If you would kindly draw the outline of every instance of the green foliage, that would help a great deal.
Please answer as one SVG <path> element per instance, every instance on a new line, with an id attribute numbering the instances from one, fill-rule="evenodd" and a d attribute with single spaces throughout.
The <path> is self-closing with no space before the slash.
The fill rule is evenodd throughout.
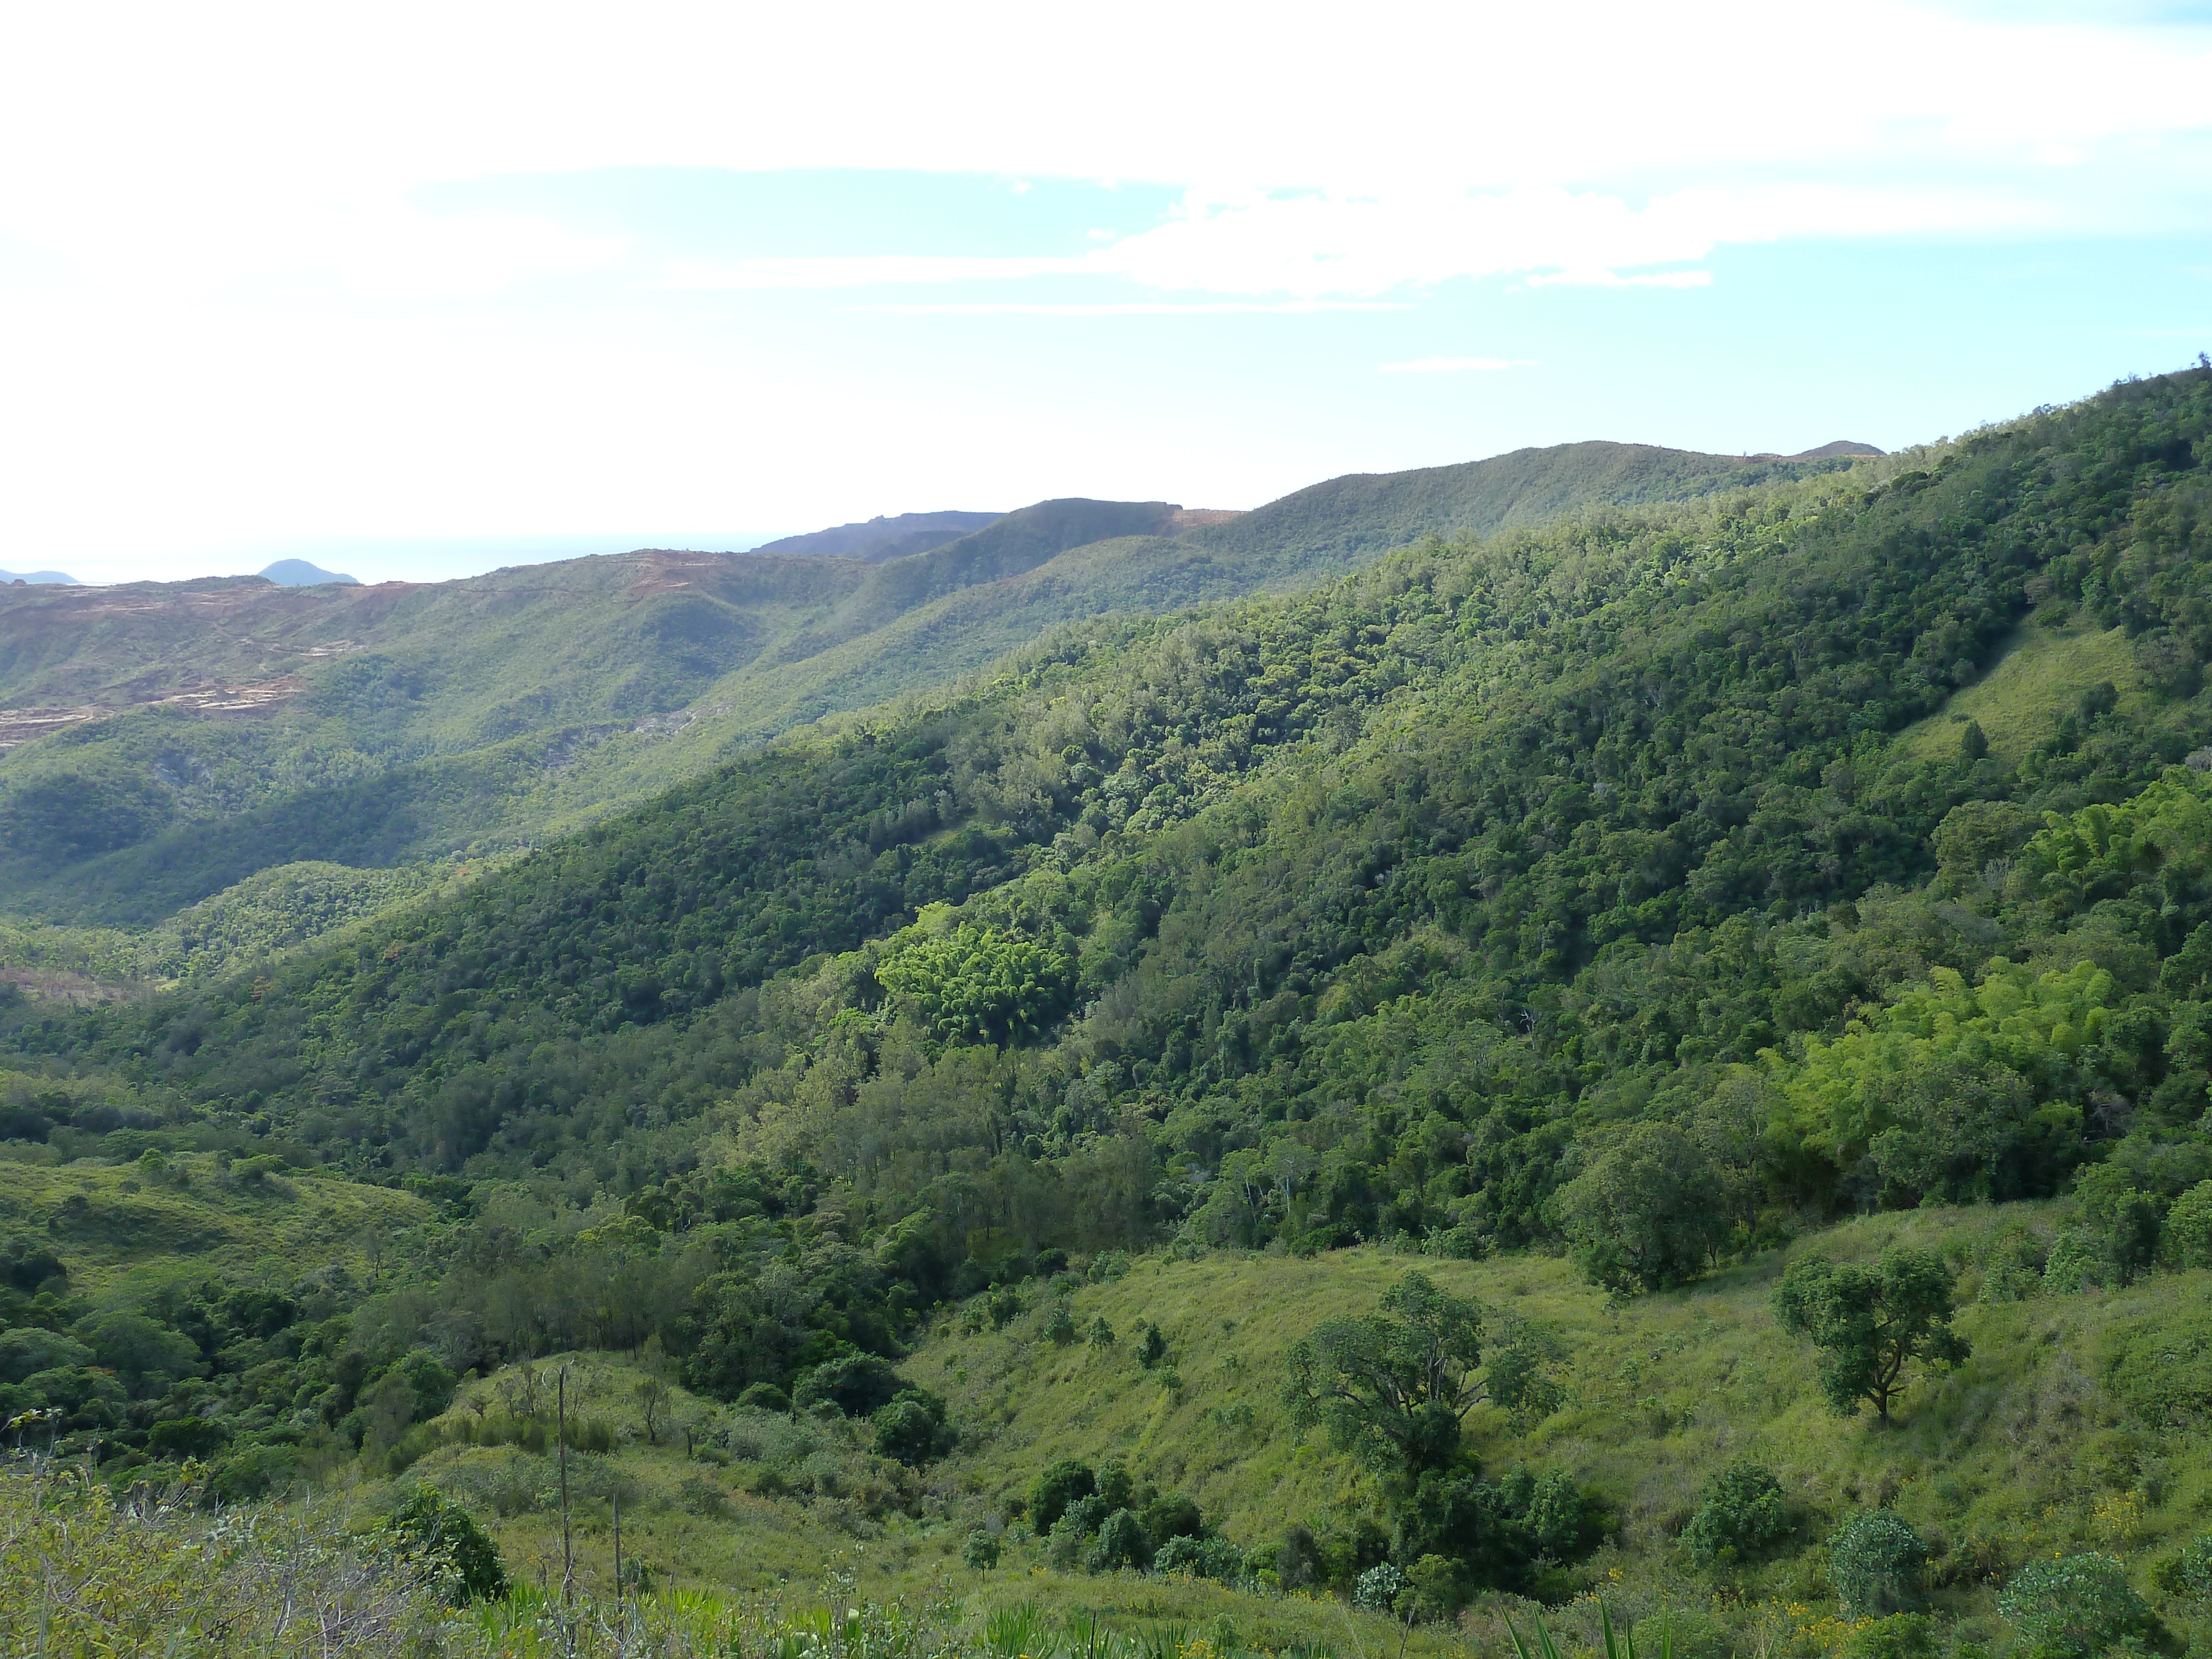
<path id="1" fill-rule="evenodd" d="M 1476 1371 L 1481 1355 L 1482 1315 L 1474 1302 L 1443 1292 L 1425 1274 L 1413 1272 L 1386 1292 L 1375 1315 L 1326 1322 L 1291 1349 L 1284 1395 L 1297 1428 L 1322 1427 L 1331 1443 L 1377 1473 L 1404 1480 L 1446 1465 L 1458 1449 L 1462 1420 L 1480 1396 Z"/>
<path id="2" fill-rule="evenodd" d="M 2212 1268 L 2212 1179 L 2194 1185 L 2176 1200 L 2166 1218 L 2165 1240 L 2177 1265 L 2187 1268 Z"/>
<path id="3" fill-rule="evenodd" d="M 1708 1480 L 1682 1536 L 1685 1551 L 1695 1564 L 1705 1567 L 1754 1561 L 1787 1540 L 1795 1528 L 1780 1483 L 1770 1468 L 1748 1460 L 1737 1460 Z"/>
<path id="4" fill-rule="evenodd" d="M 1933 1251 L 1893 1249 L 1870 1267 L 1836 1264 L 1815 1255 L 1792 1263 L 1775 1296 L 1776 1316 L 1785 1329 L 1810 1340 L 1820 1353 L 1820 1385 L 1830 1407 L 1847 1416 L 1870 1402 L 1885 1425 L 1890 1419 L 1893 1402 L 1908 1385 L 1907 1369 L 1913 1365 L 1956 1366 L 1968 1355 L 1967 1343 L 1951 1328 L 1957 1273 Z"/>
<path id="5" fill-rule="evenodd" d="M 1672 1123 L 1637 1123 L 1595 1153 L 1586 1168 L 1562 1187 L 1555 1200 L 1561 1231 L 1574 1245 L 1578 1262 L 1592 1281 L 1621 1291 L 1650 1291 L 1694 1279 L 1715 1256 L 1728 1236 L 1729 1220 L 1719 1170 L 1710 1153 Z"/>
<path id="6" fill-rule="evenodd" d="M 1043 1327 L 1042 1334 L 1056 1346 L 1066 1347 L 1077 1341 L 1079 1334 L 1069 1304 L 1064 1299 L 1055 1301 Z"/>
<path id="7" fill-rule="evenodd" d="M 939 935 L 928 933 L 925 928 L 896 938 L 875 970 L 877 979 L 898 1003 L 910 1006 L 933 1033 L 948 1041 L 979 1041 L 1002 1044 L 1019 1037 L 1035 1038 L 1061 1009 L 1074 981 L 1072 958 L 1026 939 L 966 925 Z"/>
<path id="8" fill-rule="evenodd" d="M 1027 1510 L 1033 1530 L 1041 1534 L 1049 1532 L 1066 1512 L 1071 1504 L 1093 1496 L 1097 1489 L 1096 1475 L 1090 1467 L 1074 1459 L 1064 1459 L 1050 1466 L 1034 1480 L 1027 1494 Z"/>
<path id="9" fill-rule="evenodd" d="M 1243 1576 L 1243 1556 L 1234 1545 L 1223 1537 L 1178 1534 L 1164 1540 L 1154 1556 L 1153 1569 L 1163 1575 L 1179 1574 L 1234 1583 Z"/>
<path id="10" fill-rule="evenodd" d="M 1997 1596 L 2000 1611 L 2019 1634 L 2023 1652 L 2033 1659 L 2091 1659 L 2114 1651 L 2142 1651 L 2156 1629 L 2154 1615 L 2130 1583 L 2124 1563 L 2111 1555 L 2084 1553 L 2028 1563 L 2007 1583 Z"/>
<path id="11" fill-rule="evenodd" d="M 972 1571 L 987 1571 L 998 1565 L 1001 1552 L 1000 1539 L 988 1529 L 978 1528 L 969 1532 L 963 1544 L 962 1563 Z"/>
<path id="12" fill-rule="evenodd" d="M 2160 1588 L 2172 1595 L 2201 1602 L 2212 1602 L 2212 1534 L 2203 1534 L 2188 1541 L 2172 1555 L 2160 1562 L 2153 1571 Z"/>
<path id="13" fill-rule="evenodd" d="M 384 1528 L 411 1559 L 430 1564 L 456 1603 L 494 1600 L 507 1595 L 510 1581 L 495 1545 L 466 1510 L 427 1485 L 418 1485 L 384 1522 Z"/>
<path id="14" fill-rule="evenodd" d="M 946 1422 L 945 1401 L 927 1390 L 908 1387 L 872 1414 L 877 1453 L 918 1468 L 945 1455 L 957 1438 Z"/>
<path id="15" fill-rule="evenodd" d="M 1827 1576 L 1847 1611 L 1860 1618 L 1878 1618 L 1917 1608 L 1922 1596 L 1928 1553 L 1926 1545 L 1911 1525 L 1891 1509 L 1863 1510 L 1848 1519 L 1830 1540 Z"/>
<path id="16" fill-rule="evenodd" d="M 1166 1356 L 1168 1350 L 1164 1338 L 1157 1323 L 1148 1321 L 1139 1326 L 1139 1341 L 1136 1351 L 1139 1366 L 1148 1370 L 1157 1367 Z"/>
<path id="17" fill-rule="evenodd" d="M 1126 1507 L 1113 1510 L 1100 1524 L 1095 1543 L 1086 1557 L 1086 1565 L 1091 1571 L 1108 1571 L 1126 1568 L 1144 1571 L 1152 1565 L 1154 1559 L 1154 1544 L 1139 1516 Z"/>
<path id="18" fill-rule="evenodd" d="M 803 1412 L 825 1404 L 851 1417 L 866 1417 L 890 1404 L 902 1390 L 901 1380 L 888 1363 L 874 1354 L 855 1353 L 830 1359 L 805 1372 L 792 1396 L 794 1409 Z"/>

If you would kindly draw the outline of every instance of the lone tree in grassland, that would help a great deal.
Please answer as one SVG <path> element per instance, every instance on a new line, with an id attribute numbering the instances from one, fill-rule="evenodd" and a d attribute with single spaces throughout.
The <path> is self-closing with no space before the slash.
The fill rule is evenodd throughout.
<path id="1" fill-rule="evenodd" d="M 1809 1339 L 1821 1355 L 1819 1376 L 1823 1395 L 1839 1415 L 1850 1415 L 1863 1401 L 1873 1403 L 1882 1423 L 1890 1422 L 1893 1403 L 1905 1388 L 1911 1364 L 1954 1366 L 1966 1360 L 1969 1345 L 1951 1328 L 1956 1274 L 1936 1253 L 1893 1247 L 1872 1267 L 1840 1266 L 1821 1257 L 1807 1257 L 1790 1267 L 1774 1298 L 1777 1316 L 1784 1329 Z"/>
<path id="2" fill-rule="evenodd" d="M 1416 1478 L 1423 1470 L 1446 1467 L 1458 1449 L 1464 1417 L 1483 1395 L 1475 1374 L 1481 1358 L 1482 1313 L 1477 1303 L 1441 1291 L 1427 1275 L 1415 1271 L 1386 1292 L 1374 1315 L 1327 1321 L 1291 1347 L 1284 1396 L 1298 1429 L 1322 1425 L 1333 1443 L 1385 1477 Z"/>

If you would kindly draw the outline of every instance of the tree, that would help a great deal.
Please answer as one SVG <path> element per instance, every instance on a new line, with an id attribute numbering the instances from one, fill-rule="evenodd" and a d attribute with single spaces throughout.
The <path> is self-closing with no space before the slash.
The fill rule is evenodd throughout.
<path id="1" fill-rule="evenodd" d="M 1662 1288 L 1696 1277 L 1726 1240 L 1729 1225 L 1720 1170 L 1708 1150 L 1670 1122 L 1636 1123 L 1595 1157 L 1585 1169 L 1561 1188 L 1554 1201 L 1560 1226 L 1573 1246 L 1577 1263 L 1591 1281 L 1624 1293 Z"/>
<path id="2" fill-rule="evenodd" d="M 1117 1336 L 1103 1314 L 1095 1317 L 1087 1334 L 1088 1346 L 1097 1348 L 1112 1347 L 1115 1343 Z"/>
<path id="3" fill-rule="evenodd" d="M 1067 1301 L 1063 1299 L 1056 1301 L 1044 1324 L 1042 1334 L 1057 1346 L 1067 1346 L 1077 1340 L 1078 1332 Z"/>
<path id="4" fill-rule="evenodd" d="M 1054 1462 L 1037 1476 L 1026 1496 L 1031 1528 L 1040 1536 L 1049 1531 L 1076 1500 L 1094 1495 L 1097 1485 L 1094 1471 L 1079 1460 L 1065 1459 Z"/>
<path id="5" fill-rule="evenodd" d="M 1137 1356 L 1141 1367 L 1151 1370 L 1166 1356 L 1167 1346 L 1163 1334 L 1156 1323 L 1147 1321 L 1139 1328 L 1142 1334 Z"/>
<path id="6" fill-rule="evenodd" d="M 1968 1344 L 1951 1328 L 1956 1273 L 1936 1253 L 1925 1250 L 1898 1247 L 1885 1252 L 1874 1267 L 1839 1266 L 1819 1256 L 1802 1258 L 1787 1271 L 1774 1300 L 1778 1316 L 1784 1329 L 1810 1340 L 1821 1354 L 1819 1381 L 1826 1401 L 1841 1415 L 1850 1415 L 1862 1401 L 1873 1403 L 1882 1424 L 1891 1421 L 1893 1403 L 1906 1385 L 1905 1373 L 1911 1364 L 1954 1366 L 1968 1357 Z"/>
<path id="7" fill-rule="evenodd" d="M 650 1444 L 657 1446 L 659 1428 L 670 1403 L 672 1392 L 667 1382 L 660 1376 L 648 1374 L 637 1381 L 634 1391 Z"/>
<path id="8" fill-rule="evenodd" d="M 1380 1474 L 1405 1478 L 1447 1465 L 1457 1449 L 1464 1417 L 1481 1396 L 1474 1375 L 1480 1360 L 1481 1310 L 1474 1302 L 1443 1292 L 1425 1274 L 1415 1271 L 1385 1292 L 1376 1314 L 1327 1321 L 1291 1348 L 1284 1395 L 1298 1429 L 1322 1426 L 1333 1443 Z"/>
<path id="9" fill-rule="evenodd" d="M 1848 1612 L 1859 1618 L 1878 1618 L 1910 1609 L 1918 1602 L 1927 1555 L 1927 1547 L 1911 1526 L 1893 1510 L 1885 1509 L 1859 1512 L 1844 1525 L 1832 1539 L 1829 1567 L 1830 1579 Z"/>

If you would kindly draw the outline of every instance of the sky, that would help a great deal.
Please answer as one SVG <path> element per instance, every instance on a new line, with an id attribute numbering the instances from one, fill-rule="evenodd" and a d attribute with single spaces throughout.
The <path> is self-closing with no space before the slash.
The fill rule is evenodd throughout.
<path id="1" fill-rule="evenodd" d="M 8 7 L 0 66 L 0 570 L 61 569 L 84 580 L 185 580 L 299 556 L 370 580 L 426 580 L 635 544 L 728 548 L 884 513 L 1011 507 L 1073 494 L 1246 508 L 1329 476 L 1457 462 L 1524 447 L 1602 437 L 1728 453 L 1792 452 L 1843 437 L 1891 448 L 1954 434 L 2212 351 L 2212 4 L 1711 4 L 1018 5 L 211 4 Z"/>

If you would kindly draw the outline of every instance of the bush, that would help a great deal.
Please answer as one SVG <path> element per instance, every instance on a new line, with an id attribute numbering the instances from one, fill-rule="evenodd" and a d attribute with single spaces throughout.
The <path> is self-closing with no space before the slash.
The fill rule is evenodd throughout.
<path id="1" fill-rule="evenodd" d="M 987 1529 L 979 1528 L 969 1533 L 963 1547 L 962 1555 L 963 1564 L 973 1570 L 988 1571 L 997 1566 L 1000 1555 L 1000 1540 Z"/>
<path id="2" fill-rule="evenodd" d="M 1154 1559 L 1154 1569 L 1160 1573 L 1180 1573 L 1233 1583 L 1242 1577 L 1243 1554 L 1227 1539 L 1181 1534 L 1168 1537 L 1160 1544 Z"/>
<path id="3" fill-rule="evenodd" d="M 1392 1564 L 1385 1562 L 1362 1573 L 1356 1583 L 1352 1597 L 1354 1605 L 1364 1609 L 1388 1614 L 1393 1612 L 1398 1596 L 1407 1588 L 1408 1581 L 1404 1572 Z"/>
<path id="4" fill-rule="evenodd" d="M 792 1398 L 781 1388 L 767 1382 L 757 1382 L 747 1386 L 738 1395 L 735 1402 L 740 1407 L 766 1412 L 787 1414 L 792 1409 Z"/>
<path id="5" fill-rule="evenodd" d="M 1748 1461 L 1738 1461 L 1710 1480 L 1683 1534 L 1684 1549 L 1696 1565 L 1706 1566 L 1753 1559 L 1769 1551 L 1790 1534 L 1791 1522 L 1779 1482 L 1768 1468 Z"/>
<path id="6" fill-rule="evenodd" d="M 2108 1265 L 2102 1240 L 2087 1226 L 2070 1226 L 2061 1230 L 2054 1239 L 2047 1258 L 2043 1278 L 2044 1287 L 2053 1293 L 2069 1294 L 2107 1282 Z"/>
<path id="7" fill-rule="evenodd" d="M 1109 1571 L 1127 1567 L 1142 1571 L 1150 1566 L 1154 1559 L 1154 1545 L 1139 1517 L 1127 1507 L 1113 1510 L 1102 1522 L 1086 1564 L 1094 1571 Z"/>
<path id="8" fill-rule="evenodd" d="M 907 1389 L 873 1415 L 876 1454 L 919 1468 L 951 1450 L 956 1438 L 945 1424 L 944 1401 L 925 1389 Z"/>
<path id="9" fill-rule="evenodd" d="M 1140 1327 L 1141 1335 L 1137 1356 L 1141 1367 L 1148 1370 L 1156 1366 L 1167 1354 L 1167 1344 L 1157 1323 L 1148 1321 Z"/>
<path id="10" fill-rule="evenodd" d="M 1065 1347 L 1077 1341 L 1078 1332 L 1069 1305 L 1065 1299 L 1056 1301 L 1043 1326 L 1043 1335 L 1056 1346 Z"/>
<path id="11" fill-rule="evenodd" d="M 1026 1496 L 1031 1528 L 1041 1536 L 1050 1532 L 1073 1501 L 1096 1493 L 1097 1479 L 1090 1468 L 1078 1460 L 1067 1459 L 1052 1464 L 1034 1480 Z"/>
<path id="12" fill-rule="evenodd" d="M 1858 1618 L 1877 1618 L 1914 1608 L 1919 1601 L 1927 1556 L 1927 1547 L 1910 1524 L 1890 1509 L 1863 1511 L 1842 1525 L 1831 1541 L 1829 1577 L 1848 1612 Z"/>
<path id="13" fill-rule="evenodd" d="M 1071 1527 L 1080 1536 L 1088 1537 L 1096 1533 L 1111 1512 L 1103 1499 L 1093 1494 L 1076 1498 L 1069 1504 L 1055 1527 Z"/>
<path id="14" fill-rule="evenodd" d="M 428 1486 L 418 1486 L 402 1506 L 382 1524 L 386 1532 L 401 1544 L 407 1554 L 435 1566 L 448 1595 L 457 1605 L 473 1601 L 501 1599 L 508 1594 L 508 1577 L 495 1546 L 467 1510 Z"/>
<path id="15" fill-rule="evenodd" d="M 2130 1585 L 2123 1563 L 2111 1556 L 2087 1553 L 2033 1562 L 2022 1569 L 1998 1595 L 1999 1610 L 2021 1634 L 2025 1652 L 2033 1659 L 2094 1659 L 2116 1648 L 2139 1647 L 2155 1632 L 2155 1622 L 2147 1605 Z"/>

